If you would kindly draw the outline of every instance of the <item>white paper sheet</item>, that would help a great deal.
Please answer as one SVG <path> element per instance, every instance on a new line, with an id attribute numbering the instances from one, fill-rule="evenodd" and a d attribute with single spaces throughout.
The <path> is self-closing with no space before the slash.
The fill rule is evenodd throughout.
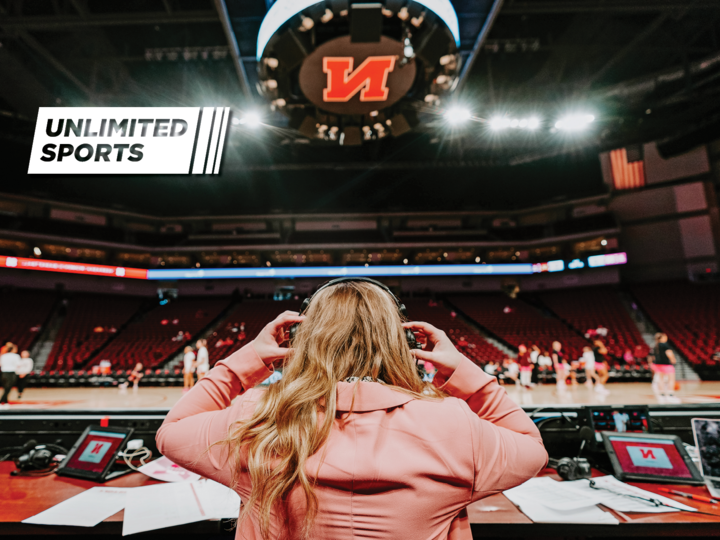
<path id="1" fill-rule="evenodd" d="M 216 519 L 229 518 L 238 518 L 240 510 L 241 500 L 238 494 L 233 490 L 215 481 L 205 479 L 193 483 L 200 500 L 202 506 L 211 517 Z"/>
<path id="2" fill-rule="evenodd" d="M 160 484 L 135 488 L 131 495 L 127 497 L 123 526 L 123 536 L 153 530 L 205 520 L 214 517 L 202 505 L 194 482 L 175 482 L 177 483 Z"/>
<path id="3" fill-rule="evenodd" d="M 618 525 L 619 521 L 611 514 L 600 509 L 594 503 L 581 507 L 577 507 L 572 510 L 560 510 L 549 507 L 545 504 L 548 500 L 548 496 L 538 498 L 535 492 L 537 487 L 523 488 L 524 484 L 510 490 L 505 491 L 504 495 L 519 508 L 529 518 L 536 523 L 565 523 Z M 552 483 L 555 480 L 549 479 Z M 540 484 L 538 481 L 533 484 Z M 588 499 L 584 499 L 586 503 Z"/>
<path id="4" fill-rule="evenodd" d="M 187 470 L 163 456 L 158 459 L 142 466 L 137 470 L 150 477 L 159 480 L 169 482 L 185 482 L 198 480 L 200 476 Z"/>
<path id="5" fill-rule="evenodd" d="M 137 488 L 122 488 L 94 487 L 23 521 L 23 523 L 51 525 L 58 525 L 92 527 L 123 509 L 126 503 L 126 493 Z"/>
<path id="6" fill-rule="evenodd" d="M 579 492 L 568 488 L 568 482 L 559 482 L 547 477 L 532 478 L 521 485 L 504 492 L 506 496 L 541 502 L 545 506 L 556 510 L 567 511 L 594 506 L 603 500 L 603 495 L 593 490 Z"/>
<path id="7" fill-rule="evenodd" d="M 589 487 L 589 480 L 580 480 L 569 482 L 562 482 L 569 488 L 582 495 L 589 494 L 593 492 L 598 494 L 602 497 L 601 504 L 617 511 L 626 512 L 663 513 L 683 510 L 688 511 L 697 511 L 696 509 L 660 495 L 629 485 L 618 480 L 613 476 L 608 476 L 593 478 L 597 487 L 606 489 L 595 490 Z M 665 506 L 655 506 L 651 503 L 632 497 L 620 495 L 620 493 L 637 496 L 647 499 L 655 499 L 674 508 L 669 508 Z"/>

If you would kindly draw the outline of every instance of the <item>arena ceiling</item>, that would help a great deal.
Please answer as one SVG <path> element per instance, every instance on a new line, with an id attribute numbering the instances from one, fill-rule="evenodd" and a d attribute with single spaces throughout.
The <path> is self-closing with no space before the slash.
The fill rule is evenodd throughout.
<path id="1" fill-rule="evenodd" d="M 598 151 L 654 140 L 667 140 L 669 151 L 717 138 L 720 115 L 720 3 L 713 0 L 504 0 L 484 35 L 483 24 L 494 3 L 490 0 L 451 0 L 460 20 L 460 54 L 471 67 L 453 99 L 469 108 L 479 121 L 451 129 L 440 114 L 419 126 L 413 133 L 352 148 L 329 144 L 313 144 L 289 127 L 287 117 L 271 112 L 256 90 L 256 34 L 272 0 L 0 0 L 0 138 L 6 151 L 6 173 L 0 177 L 0 190 L 158 213 L 194 212 L 201 200 L 202 211 L 327 211 L 398 209 L 430 206 L 509 207 L 603 191 L 597 159 Z M 192 178 L 54 179 L 25 175 L 37 106 L 173 106 L 228 105 L 240 110 L 263 109 L 265 126 L 258 130 L 232 129 L 222 176 L 212 181 Z M 588 132 L 567 138 L 545 131 L 492 133 L 484 122 L 498 114 L 516 116 L 537 115 L 550 122 L 567 111 L 590 110 L 597 118 Z M 240 54 L 236 63 L 229 34 L 236 38 Z M 433 187 L 442 182 L 442 196 L 433 198 Z M 231 32 L 222 26 L 225 9 Z"/>

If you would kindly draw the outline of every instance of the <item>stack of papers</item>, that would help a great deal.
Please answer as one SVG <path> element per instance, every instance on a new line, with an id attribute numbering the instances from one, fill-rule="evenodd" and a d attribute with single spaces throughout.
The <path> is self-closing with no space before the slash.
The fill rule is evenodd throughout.
<path id="1" fill-rule="evenodd" d="M 567 489 L 564 482 L 557 482 L 547 477 L 532 479 L 515 488 L 505 491 L 504 495 L 535 523 L 562 523 L 618 525 L 619 521 L 611 514 L 600 509 L 596 505 L 601 502 L 601 496 L 593 494 L 579 494 L 574 490 Z"/>
<path id="2" fill-rule="evenodd" d="M 198 481 L 162 484 L 133 488 L 112 488 L 100 487 L 92 488 L 22 522 L 32 524 L 92 527 L 120 511 L 125 509 L 123 525 L 123 535 L 127 535 L 205 520 L 229 518 L 238 518 L 240 510 L 241 499 L 236 492 L 212 480 L 196 480 Z"/>
<path id="3" fill-rule="evenodd" d="M 598 504 L 619 512 L 663 513 L 681 511 L 696 511 L 696 509 L 673 500 L 626 484 L 611 476 L 592 478 L 596 489 L 591 488 L 589 480 L 585 479 L 574 481 L 557 482 L 547 477 L 535 478 L 515 488 L 504 492 L 505 496 L 533 521 L 539 523 L 577 523 L 618 524 L 618 520 L 609 513 L 597 508 Z M 659 501 L 668 506 L 655 506 L 650 499 Z"/>

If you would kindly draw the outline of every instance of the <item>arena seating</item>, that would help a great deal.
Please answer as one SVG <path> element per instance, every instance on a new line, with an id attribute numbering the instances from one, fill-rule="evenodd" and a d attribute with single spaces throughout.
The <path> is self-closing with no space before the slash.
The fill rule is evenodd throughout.
<path id="1" fill-rule="evenodd" d="M 668 335 L 670 342 L 694 367 L 703 378 L 708 378 L 704 373 L 708 368 L 716 374 L 720 374 L 720 362 L 712 359 L 713 355 L 720 347 L 720 287 L 716 284 L 694 284 L 683 282 L 671 282 L 640 285 L 633 287 L 632 291 L 641 306 L 656 326 Z"/>
<path id="2" fill-rule="evenodd" d="M 413 320 L 424 321 L 445 331 L 455 344 L 464 336 L 469 345 L 461 351 L 469 358 L 479 364 L 484 364 L 490 361 L 501 361 L 506 357 L 505 353 L 487 341 L 474 329 L 469 326 L 440 303 L 435 302 L 434 306 L 430 304 L 430 299 L 402 299 L 408 311 L 408 316 Z"/>
<path id="3" fill-rule="evenodd" d="M 536 344 L 543 350 L 550 351 L 552 342 L 556 340 L 563 344 L 563 349 L 572 361 L 581 356 L 583 347 L 589 345 L 587 341 L 558 319 L 549 314 L 543 314 L 539 309 L 528 304 L 520 299 L 513 299 L 503 294 L 488 294 L 484 295 L 452 296 L 448 298 L 450 303 L 490 332 L 514 347 L 524 343 L 529 347 Z"/>
<path id="4" fill-rule="evenodd" d="M 242 302 L 235 307 L 227 318 L 213 334 L 207 338 L 211 366 L 228 356 L 255 338 L 262 328 L 269 322 L 286 310 L 297 311 L 300 307 L 301 302 L 292 300 L 284 301 L 262 300 L 249 299 Z M 238 339 L 241 335 L 240 327 L 244 322 L 245 328 L 245 339 Z M 226 344 L 219 347 L 215 345 L 221 340 Z"/>
<path id="5" fill-rule="evenodd" d="M 645 358 L 648 353 L 648 349 L 638 329 L 620 300 L 616 291 L 608 287 L 598 287 L 555 291 L 543 293 L 539 296 L 543 303 L 568 324 L 583 334 L 589 330 L 603 326 L 608 329 L 608 335 L 602 339 L 610 354 L 619 360 L 628 348 L 633 354 L 638 346 L 639 358 Z"/>
<path id="6" fill-rule="evenodd" d="M 230 303 L 227 298 L 199 297 L 197 298 L 181 298 L 166 305 L 159 305 L 127 326 L 124 330 L 94 357 L 90 364 L 97 364 L 102 360 L 110 360 L 113 369 L 129 369 L 139 361 L 147 368 L 154 368 L 187 345 L 194 345 L 199 333 L 213 321 Z M 174 340 L 179 333 L 188 333 L 191 339 Z"/>
<path id="7" fill-rule="evenodd" d="M 8 290 L 0 292 L 0 338 L 2 346 L 8 341 L 17 345 L 20 351 L 30 348 L 42 329 L 42 325 L 46 322 L 57 299 L 56 293 L 48 291 L 19 290 Z"/>
<path id="8" fill-rule="evenodd" d="M 55 339 L 54 345 L 45 365 L 45 370 L 60 369 L 70 370 L 81 365 L 97 350 L 116 334 L 139 309 L 145 299 L 137 297 L 114 295 L 93 295 L 85 294 L 69 298 L 66 318 Z"/>

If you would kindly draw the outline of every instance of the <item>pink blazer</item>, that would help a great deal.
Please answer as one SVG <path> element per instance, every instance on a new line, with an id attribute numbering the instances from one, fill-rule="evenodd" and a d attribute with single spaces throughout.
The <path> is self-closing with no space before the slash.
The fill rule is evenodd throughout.
<path id="1" fill-rule="evenodd" d="M 529 417 L 511 400 L 495 380 L 466 358 L 448 380 L 436 375 L 435 382 L 452 396 L 439 402 L 414 399 L 377 382 L 338 383 L 338 411 L 350 411 L 354 383 L 359 385 L 351 415 L 337 421 L 324 447 L 307 462 L 308 477 L 318 475 L 316 491 L 320 509 L 311 538 L 318 540 L 339 540 L 359 538 L 377 538 L 397 540 L 472 539 L 465 507 L 474 501 L 521 484 L 539 472 L 548 461 L 539 431 Z M 157 435 L 158 448 L 166 457 L 192 471 L 231 487 L 234 483 L 223 445 L 208 450 L 211 444 L 225 438 L 232 423 L 250 417 L 262 390 L 252 387 L 272 374 L 249 344 L 220 363 L 171 409 Z M 289 494 L 289 530 L 294 530 L 303 520 L 304 495 L 298 487 Z M 240 523 L 235 537 L 256 540 L 262 538 L 252 518 Z M 248 499 L 252 489 L 249 474 L 241 472 L 236 489 L 243 501 Z M 272 538 L 295 538 L 285 534 L 281 517 L 272 516 Z"/>

